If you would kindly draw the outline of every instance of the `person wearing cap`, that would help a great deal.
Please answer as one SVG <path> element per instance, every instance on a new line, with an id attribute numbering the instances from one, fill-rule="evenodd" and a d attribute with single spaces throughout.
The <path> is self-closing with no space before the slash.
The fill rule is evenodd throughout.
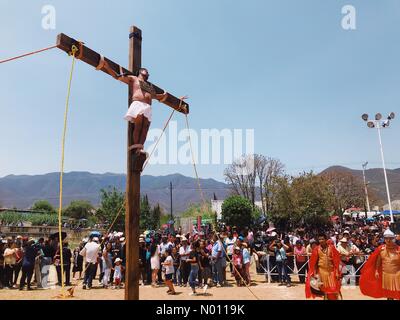
<path id="1" fill-rule="evenodd" d="M 114 272 L 113 276 L 114 284 L 114 289 L 120 289 L 121 287 L 121 282 L 123 270 L 123 266 L 121 265 L 122 261 L 120 258 L 116 258 L 115 261 L 115 265 L 113 269 L 112 269 Z"/>
<path id="2" fill-rule="evenodd" d="M 85 272 L 83 284 L 83 289 L 92 289 L 92 281 L 96 274 L 97 270 L 98 257 L 100 248 L 99 241 L 98 237 L 94 237 L 91 241 L 86 244 L 79 254 L 84 257 L 86 263 L 85 266 Z"/>
<path id="3" fill-rule="evenodd" d="M 242 284 L 242 280 L 243 278 L 246 282 L 246 277 L 245 270 L 243 264 L 243 257 L 241 252 L 241 248 L 239 246 L 235 246 L 233 250 L 232 260 L 233 264 L 233 274 L 236 281 L 237 286 L 240 287 Z"/>
<path id="4" fill-rule="evenodd" d="M 181 240 L 181 246 L 179 250 L 180 260 L 180 273 L 182 281 L 182 285 L 186 287 L 187 285 L 190 272 L 191 268 L 189 263 L 186 261 L 190 258 L 189 257 L 191 250 L 190 246 L 188 245 L 188 241 L 186 237 L 182 236 L 180 242 Z"/>
<path id="5" fill-rule="evenodd" d="M 384 244 L 380 246 L 374 251 L 365 264 L 361 272 L 360 285 L 360 289 L 363 294 L 375 298 L 383 298 L 400 300 L 400 247 L 395 242 L 396 235 L 389 229 L 384 232 Z"/>
<path id="6" fill-rule="evenodd" d="M 342 273 L 347 274 L 343 276 L 343 280 L 345 283 L 350 284 L 351 278 L 351 274 L 355 274 L 354 263 L 355 261 L 354 256 L 359 254 L 360 250 L 354 245 L 350 245 L 348 240 L 346 237 L 342 237 L 344 238 L 341 238 L 338 245 L 337 244 L 337 249 L 340 255 L 342 263 L 347 267 L 343 268 L 342 269 Z"/>

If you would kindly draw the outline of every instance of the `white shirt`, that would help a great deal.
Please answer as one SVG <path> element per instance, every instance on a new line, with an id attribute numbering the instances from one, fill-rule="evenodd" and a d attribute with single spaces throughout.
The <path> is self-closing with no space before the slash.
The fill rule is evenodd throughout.
<path id="1" fill-rule="evenodd" d="M 96 263 L 97 261 L 100 245 L 95 242 L 88 242 L 82 250 L 81 249 L 80 255 L 85 257 L 87 263 Z"/>
<path id="2" fill-rule="evenodd" d="M 166 263 L 170 263 L 170 264 L 165 266 L 165 274 L 172 274 L 174 273 L 173 258 L 170 256 L 168 256 L 165 261 Z"/>
<path id="3" fill-rule="evenodd" d="M 183 256 L 181 255 L 188 254 L 192 251 L 191 250 L 189 244 L 186 248 L 186 250 L 183 246 L 181 247 L 180 248 L 179 253 L 181 256 L 181 261 L 185 261 L 190 257 L 188 256 Z"/>
<path id="4" fill-rule="evenodd" d="M 165 243 L 162 243 L 158 246 L 160 246 L 160 251 L 162 255 L 164 255 L 166 250 L 170 247 L 172 247 L 172 243 L 170 242 L 166 242 L 168 243 L 163 244 Z"/>
<path id="5" fill-rule="evenodd" d="M 234 249 L 234 245 L 236 241 L 236 237 L 231 238 L 233 239 L 226 238 L 225 242 L 227 254 L 229 255 L 233 255 Z"/>

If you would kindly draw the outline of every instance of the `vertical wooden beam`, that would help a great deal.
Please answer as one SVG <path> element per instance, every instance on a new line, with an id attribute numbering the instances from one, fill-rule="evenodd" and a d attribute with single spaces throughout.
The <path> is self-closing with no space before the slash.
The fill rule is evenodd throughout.
<path id="1" fill-rule="evenodd" d="M 139 244 L 138 244 L 140 232 L 139 226 L 140 210 L 140 181 L 141 173 L 143 169 L 143 165 L 146 159 L 144 154 L 140 154 L 139 156 L 135 155 L 134 151 L 129 151 L 128 147 L 132 145 L 134 128 L 133 124 L 128 123 L 127 150 L 127 160 L 126 209 L 125 225 L 126 243 L 126 259 L 125 282 L 125 300 L 139 300 L 139 279 L 140 275 L 139 264 Z M 129 71 L 136 73 L 141 66 L 141 45 L 142 41 L 141 30 L 133 26 L 130 28 L 129 43 Z M 132 87 L 129 87 L 128 108 L 132 102 Z"/>

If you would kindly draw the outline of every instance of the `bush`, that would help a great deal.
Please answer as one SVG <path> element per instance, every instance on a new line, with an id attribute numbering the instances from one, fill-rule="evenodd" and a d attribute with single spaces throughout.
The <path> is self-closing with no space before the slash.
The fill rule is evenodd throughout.
<path id="1" fill-rule="evenodd" d="M 253 209 L 250 201 L 240 196 L 234 196 L 227 198 L 224 202 L 222 206 L 222 221 L 231 226 L 235 226 L 241 230 L 251 225 Z"/>

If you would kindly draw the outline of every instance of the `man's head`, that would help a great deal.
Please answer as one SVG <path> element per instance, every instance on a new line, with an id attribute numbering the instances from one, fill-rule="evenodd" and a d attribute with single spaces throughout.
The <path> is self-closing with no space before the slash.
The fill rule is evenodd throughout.
<path id="1" fill-rule="evenodd" d="M 326 243 L 327 239 L 325 234 L 320 234 L 318 237 L 319 244 L 322 246 L 326 246 L 327 242 Z"/>
<path id="2" fill-rule="evenodd" d="M 139 77 L 144 80 L 147 81 L 149 77 L 149 73 L 147 69 L 145 68 L 140 68 L 138 72 L 138 77 Z"/>
<path id="3" fill-rule="evenodd" d="M 384 238 L 385 244 L 390 246 L 394 244 L 396 240 L 396 237 L 394 233 L 389 229 L 387 229 L 384 233 Z"/>

